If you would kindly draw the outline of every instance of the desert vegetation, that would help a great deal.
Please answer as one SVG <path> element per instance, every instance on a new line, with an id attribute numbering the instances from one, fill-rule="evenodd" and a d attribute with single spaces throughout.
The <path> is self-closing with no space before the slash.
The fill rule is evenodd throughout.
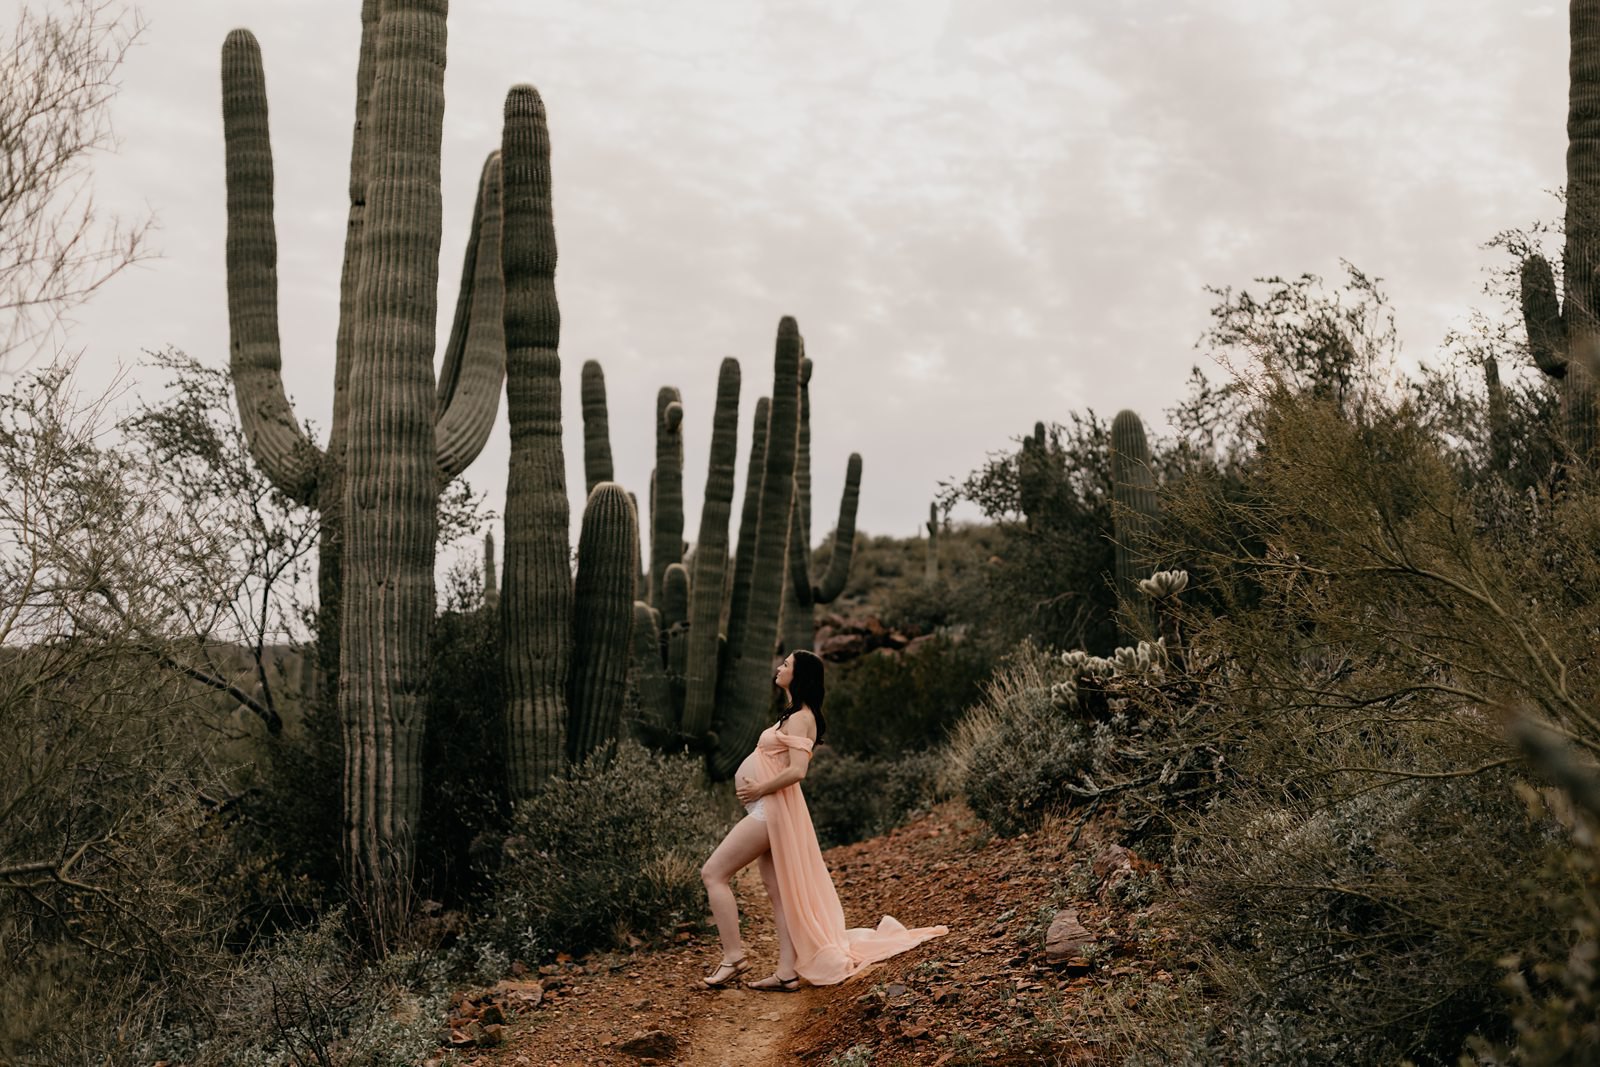
<path id="1" fill-rule="evenodd" d="M 227 213 L 228 367 L 166 349 L 145 354 L 159 396 L 81 380 L 71 358 L 37 360 L 0 397 L 0 952 L 0 1064 L 383 1065 L 499 1041 L 498 1022 L 462 1035 L 443 1023 L 461 988 L 528 976 L 592 950 L 649 950 L 704 926 L 700 865 L 739 811 L 727 780 L 772 716 L 774 656 L 810 647 L 829 659 L 828 736 L 804 785 L 824 847 L 870 840 L 950 801 L 1005 839 L 1093 824 L 1140 860 L 1110 898 L 1134 930 L 1178 931 L 1146 945 L 1165 977 L 1115 969 L 1098 951 L 1063 961 L 1094 979 L 1026 1047 L 1089 1049 L 1103 1063 L 1582 1063 L 1600 1043 L 1596 821 L 1600 819 L 1600 586 L 1596 374 L 1594 178 L 1577 121 L 1562 224 L 1493 236 L 1502 267 L 1475 322 L 1422 364 L 1402 360 L 1384 286 L 1352 265 L 1333 284 L 1308 274 L 1215 289 L 1201 345 L 1225 372 L 1195 372 L 1158 433 L 1140 412 L 1054 411 L 940 486 L 918 538 L 858 531 L 864 458 L 850 454 L 836 520 L 818 539 L 812 503 L 813 373 L 799 321 L 777 321 L 770 364 L 721 360 L 709 419 L 661 385 L 653 411 L 654 469 L 644 493 L 615 481 L 605 371 L 592 359 L 581 367 L 581 427 L 564 426 L 551 127 L 538 90 L 511 86 L 480 176 L 449 341 L 434 353 L 442 232 L 443 4 L 364 0 L 334 366 L 335 417 L 320 444 L 284 390 L 267 56 L 247 29 L 219 41 Z M 109 86 L 141 24 L 96 0 L 20 15 L 0 91 L 7 196 L 0 197 L 0 354 L 49 349 L 69 310 L 144 254 L 145 224 L 98 218 L 88 205 L 84 156 L 107 143 Z M 481 563 L 438 572 L 441 547 L 482 537 L 493 518 L 465 479 L 499 417 L 502 391 L 511 438 L 500 539 L 486 535 Z M 1600 73 L 1599 4 L 1572 4 L 1574 113 Z M 709 463 L 694 541 L 685 540 L 683 434 L 708 425 Z M 580 428 L 586 486 L 574 505 L 562 450 Z M 742 470 L 734 446 L 742 423 L 754 430 Z"/>

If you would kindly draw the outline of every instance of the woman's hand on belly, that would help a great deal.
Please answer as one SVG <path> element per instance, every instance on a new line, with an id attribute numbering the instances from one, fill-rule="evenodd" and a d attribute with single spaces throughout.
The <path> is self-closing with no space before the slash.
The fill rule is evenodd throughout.
<path id="1" fill-rule="evenodd" d="M 759 798 L 762 794 L 757 790 L 755 782 L 748 778 L 735 778 L 736 794 L 741 803 L 748 804 Z"/>

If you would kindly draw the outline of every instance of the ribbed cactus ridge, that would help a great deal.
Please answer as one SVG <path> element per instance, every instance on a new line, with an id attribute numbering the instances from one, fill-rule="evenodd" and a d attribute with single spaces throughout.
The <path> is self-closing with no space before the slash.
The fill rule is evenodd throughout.
<path id="1" fill-rule="evenodd" d="M 532 86 L 516 86 L 506 97 L 503 136 L 505 319 L 507 346 L 507 400 L 511 446 L 506 499 L 502 611 L 508 780 L 514 797 L 526 797 L 562 768 L 566 757 L 567 685 L 571 645 L 572 580 L 569 568 L 569 511 L 562 444 L 559 342 L 560 316 L 553 282 L 557 256 L 551 198 L 549 142 L 543 103 Z"/>
<path id="2" fill-rule="evenodd" d="M 798 440 L 800 339 L 796 320 L 786 316 L 780 321 L 775 345 L 773 386 L 747 615 L 741 648 L 729 651 L 734 667 L 730 685 L 719 695 L 716 750 L 709 755 L 709 770 L 719 779 L 728 777 L 753 747 L 764 725 L 772 691 L 772 672 L 783 587 L 787 574 L 786 560 L 794 499 L 794 472 Z"/>
<path id="3" fill-rule="evenodd" d="M 667 567 L 682 560 L 684 547 L 682 536 L 684 527 L 682 470 L 683 460 L 682 424 L 683 412 L 679 390 L 668 385 L 658 391 L 656 414 L 656 463 L 652 485 L 652 528 L 650 570 L 650 603 L 661 608 L 662 584 Z"/>
<path id="4" fill-rule="evenodd" d="M 1136 413 L 1124 409 L 1114 417 L 1111 433 L 1111 447 L 1116 588 L 1119 599 L 1135 616 L 1123 625 L 1128 637 L 1137 641 L 1140 627 L 1148 631 L 1151 624 L 1149 605 L 1140 595 L 1138 581 L 1155 570 L 1151 543 L 1159 517 L 1159 506 L 1154 484 L 1150 453 L 1142 421 Z"/>
<path id="5" fill-rule="evenodd" d="M 749 612 L 750 583 L 754 568 L 756 533 L 759 522 L 761 502 L 761 485 L 765 464 L 765 455 L 770 416 L 770 398 L 762 397 L 757 400 L 753 419 L 751 448 L 748 462 L 737 549 L 729 595 L 728 620 L 725 632 L 728 649 L 733 650 L 724 659 L 722 670 L 724 674 L 731 672 L 733 660 L 742 646 Z M 719 685 L 719 692 L 724 691 L 731 682 L 725 678 Z"/>
<path id="6" fill-rule="evenodd" d="M 376 944 L 386 944 L 407 923 L 414 858 L 412 834 L 421 814 L 421 750 L 425 724 L 428 668 L 435 607 L 435 552 L 439 482 L 436 466 L 434 354 L 442 209 L 440 164 L 443 128 L 445 5 L 424 0 L 387 0 L 369 109 L 372 121 L 353 344 L 350 355 L 339 706 L 346 751 L 344 785 L 351 880 L 367 906 L 363 914 Z M 391 298 L 395 291 L 417 294 L 404 302 Z"/>
<path id="7" fill-rule="evenodd" d="M 497 561 L 494 535 L 491 531 L 485 534 L 484 543 L 483 582 L 483 608 L 492 613 L 498 613 L 499 603 L 499 591 L 497 577 Z"/>
<path id="8" fill-rule="evenodd" d="M 586 491 L 592 492 L 595 486 L 603 482 L 612 481 L 614 477 L 612 453 L 610 447 L 607 399 L 603 369 L 596 360 L 588 360 L 583 364 L 581 376 L 581 403 L 584 432 L 584 451 Z"/>
<path id="9" fill-rule="evenodd" d="M 931 583 L 937 580 L 939 573 L 939 530 L 940 526 L 937 503 L 930 502 L 928 519 L 925 525 L 928 535 L 927 550 L 925 560 L 925 581 Z"/>
<path id="10" fill-rule="evenodd" d="M 735 486 L 738 409 L 742 375 L 736 359 L 724 358 L 719 371 L 705 492 L 694 556 L 687 642 L 685 650 L 682 732 L 692 737 L 702 736 L 710 729 L 716 700 L 719 662 L 719 643 L 725 587 L 728 581 L 728 550 L 732 500 Z"/>
<path id="11" fill-rule="evenodd" d="M 590 493 L 584 510 L 579 541 L 573 604 L 573 644 L 569 699 L 569 758 L 577 762 L 613 743 L 618 737 L 633 643 L 633 561 L 637 553 L 638 520 L 624 488 L 610 481 L 600 483 Z"/>
<path id="12" fill-rule="evenodd" d="M 632 684 L 639 703 L 640 727 L 636 732 L 642 739 L 656 743 L 677 733 L 669 681 L 662 662 L 660 630 L 655 609 L 642 601 L 636 600 L 633 605 L 632 649 Z"/>
<path id="13" fill-rule="evenodd" d="M 1558 298 L 1551 266 L 1539 256 L 1532 256 L 1522 265 L 1522 303 L 1531 352 L 1541 371 L 1562 381 L 1561 394 L 1567 442 L 1571 458 L 1590 464 L 1600 457 L 1600 278 L 1600 0 L 1574 0 L 1569 6 L 1569 91 L 1567 125 L 1565 241 L 1563 252 L 1563 295 Z"/>

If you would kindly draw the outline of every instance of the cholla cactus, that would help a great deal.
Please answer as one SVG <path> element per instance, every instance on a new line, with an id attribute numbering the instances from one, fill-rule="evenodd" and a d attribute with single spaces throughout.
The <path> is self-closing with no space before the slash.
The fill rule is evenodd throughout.
<path id="1" fill-rule="evenodd" d="M 1157 571 L 1149 578 L 1141 579 L 1138 584 L 1139 590 L 1152 598 L 1159 598 L 1179 595 L 1187 586 L 1189 581 L 1188 571 L 1180 570 Z"/>
<path id="2" fill-rule="evenodd" d="M 1138 583 L 1138 589 L 1154 600 L 1156 620 L 1161 640 L 1172 653 L 1175 667 L 1182 668 L 1183 645 L 1178 610 L 1180 596 L 1189 583 L 1188 571 L 1175 569 L 1157 572 Z"/>

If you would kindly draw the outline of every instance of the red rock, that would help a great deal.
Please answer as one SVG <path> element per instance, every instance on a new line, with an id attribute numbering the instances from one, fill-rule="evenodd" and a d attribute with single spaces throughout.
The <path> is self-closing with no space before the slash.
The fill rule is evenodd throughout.
<path id="1" fill-rule="evenodd" d="M 1046 938 L 1046 962 L 1057 963 L 1081 957 L 1086 949 L 1097 940 L 1080 922 L 1076 910 L 1066 909 L 1057 913 L 1050 926 Z"/>

